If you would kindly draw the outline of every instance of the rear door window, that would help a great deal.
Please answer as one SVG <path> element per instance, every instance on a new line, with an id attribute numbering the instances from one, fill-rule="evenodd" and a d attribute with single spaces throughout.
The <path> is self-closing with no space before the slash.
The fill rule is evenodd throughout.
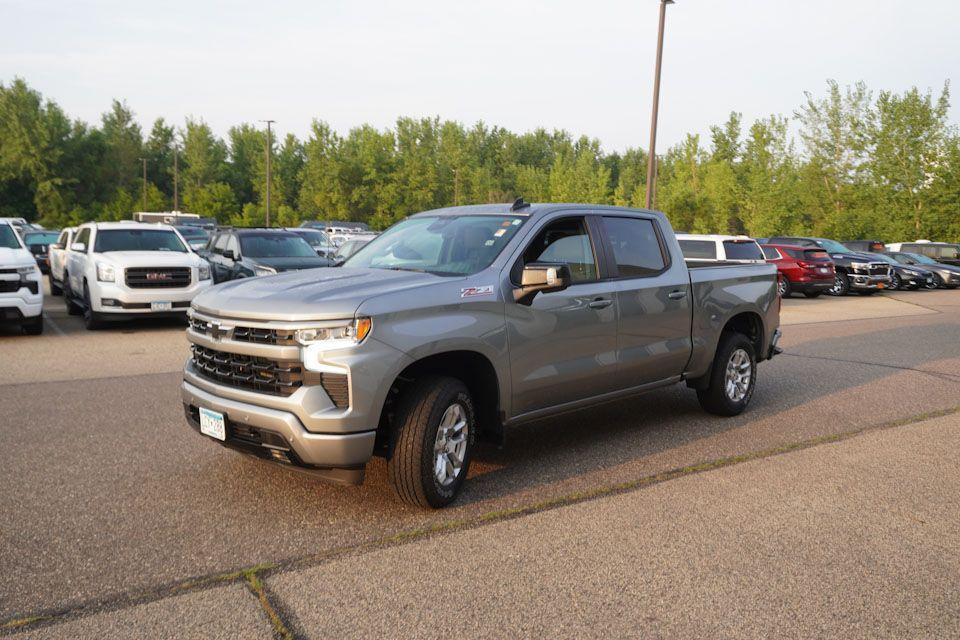
<path id="1" fill-rule="evenodd" d="M 727 260 L 763 260 L 764 256 L 758 245 L 752 241 L 724 240 L 724 247 Z"/>
<path id="2" fill-rule="evenodd" d="M 666 266 L 664 255 L 653 221 L 648 219 L 621 217 L 603 217 L 603 224 L 608 241 L 613 251 L 613 257 L 620 277 L 640 277 L 653 275 L 662 271 Z"/>
<path id="3" fill-rule="evenodd" d="M 690 240 L 680 239 L 679 243 L 685 259 L 696 259 L 717 260 L 717 251 L 716 242 L 708 240 Z"/>
<path id="4" fill-rule="evenodd" d="M 763 255 L 769 260 L 773 260 L 780 259 L 781 256 L 778 250 L 772 247 L 762 247 Z"/>

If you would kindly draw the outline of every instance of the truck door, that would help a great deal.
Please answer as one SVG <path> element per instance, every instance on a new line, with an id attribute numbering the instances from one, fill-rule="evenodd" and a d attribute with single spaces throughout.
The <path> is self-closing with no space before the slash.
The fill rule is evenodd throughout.
<path id="1" fill-rule="evenodd" d="M 225 233 L 219 233 L 211 244 L 208 260 L 211 266 L 213 279 L 215 283 L 220 283 L 226 281 L 223 251 L 225 250 L 229 234 Z"/>
<path id="2" fill-rule="evenodd" d="M 586 216 L 561 216 L 545 220 L 512 266 L 510 276 L 513 285 L 518 284 L 524 264 L 537 261 L 566 263 L 571 270 L 572 284 L 565 291 L 538 294 L 529 306 L 510 301 L 506 302 L 506 319 L 512 378 L 514 415 L 599 395 L 615 388 L 617 306 L 610 283 L 602 280 L 601 262 L 598 258 L 599 239 L 591 229 Z"/>
<path id="3" fill-rule="evenodd" d="M 679 375 L 683 372 L 691 354 L 691 298 L 688 272 L 682 259 L 673 260 L 658 219 L 654 216 L 646 217 L 631 215 L 605 215 L 601 218 L 608 265 L 619 309 L 618 344 L 618 358 L 621 366 L 617 376 L 623 389 L 654 382 Z"/>

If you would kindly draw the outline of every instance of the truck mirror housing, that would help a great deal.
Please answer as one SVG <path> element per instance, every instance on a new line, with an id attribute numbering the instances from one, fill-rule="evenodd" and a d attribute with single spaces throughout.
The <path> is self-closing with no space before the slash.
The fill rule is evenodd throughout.
<path id="1" fill-rule="evenodd" d="M 71 245 L 71 251 L 83 252 L 87 249 L 85 243 L 81 242 L 76 242 Z"/>
<path id="2" fill-rule="evenodd" d="M 223 251 L 223 254 L 225 258 L 230 260 L 235 261 L 237 260 L 237 256 L 233 250 L 227 250 Z"/>
<path id="3" fill-rule="evenodd" d="M 547 293 L 565 290 L 571 283 L 571 273 L 568 265 L 564 263 L 533 262 L 525 265 L 522 272 L 520 286 L 514 289 L 514 299 L 517 303 L 529 305 L 538 293 Z"/>

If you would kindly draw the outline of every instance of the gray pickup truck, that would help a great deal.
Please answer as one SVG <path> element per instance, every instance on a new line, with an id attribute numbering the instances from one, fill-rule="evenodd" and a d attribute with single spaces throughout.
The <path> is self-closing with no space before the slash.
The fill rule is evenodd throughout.
<path id="1" fill-rule="evenodd" d="M 507 427 L 683 381 L 695 391 L 704 410 L 729 417 L 747 407 L 757 383 L 757 363 L 777 353 L 780 302 L 774 265 L 686 265 L 666 216 L 652 211 L 585 205 L 517 203 L 455 207 L 412 215 L 387 230 L 341 266 L 235 281 L 213 287 L 194 298 L 187 335 L 193 352 L 184 369 L 182 399 L 189 425 L 220 444 L 339 483 L 360 484 L 366 464 L 374 454 L 387 459 L 389 476 L 400 498 L 415 505 L 443 507 L 461 491 L 479 439 L 501 442 Z"/>

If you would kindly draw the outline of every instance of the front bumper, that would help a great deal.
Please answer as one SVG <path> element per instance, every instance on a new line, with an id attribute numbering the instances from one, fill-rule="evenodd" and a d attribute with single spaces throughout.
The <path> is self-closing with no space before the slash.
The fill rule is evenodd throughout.
<path id="1" fill-rule="evenodd" d="M 851 290 L 879 290 L 888 288 L 891 281 L 890 276 L 874 276 L 851 273 L 848 276 Z"/>
<path id="2" fill-rule="evenodd" d="M 212 284 L 211 279 L 191 283 L 190 287 L 143 289 L 131 288 L 119 283 L 98 282 L 95 288 L 91 287 L 91 299 L 93 311 L 106 315 L 113 314 L 123 317 L 174 313 L 185 314 L 193 298 Z M 154 302 L 171 302 L 172 308 L 166 311 L 153 311 L 150 304 Z M 113 302 L 104 304 L 104 300 Z"/>
<path id="3" fill-rule="evenodd" d="M 22 288 L 16 292 L 0 294 L 0 319 L 15 320 L 29 320 L 42 315 L 43 297 L 42 293 L 33 294 L 27 288 Z"/>
<path id="4" fill-rule="evenodd" d="M 184 381 L 181 387 L 181 395 L 187 420 L 191 427 L 199 433 L 198 409 L 202 407 L 222 413 L 226 419 L 226 441 L 212 440 L 230 448 L 343 484 L 359 484 L 363 479 L 364 466 L 372 455 L 376 434 L 375 430 L 343 434 L 325 434 L 308 432 L 295 414 L 218 397 Z"/>
<path id="5" fill-rule="evenodd" d="M 803 293 L 810 292 L 824 292 L 832 288 L 835 284 L 832 276 L 826 280 L 812 280 L 791 282 L 791 288 L 795 291 Z"/>

